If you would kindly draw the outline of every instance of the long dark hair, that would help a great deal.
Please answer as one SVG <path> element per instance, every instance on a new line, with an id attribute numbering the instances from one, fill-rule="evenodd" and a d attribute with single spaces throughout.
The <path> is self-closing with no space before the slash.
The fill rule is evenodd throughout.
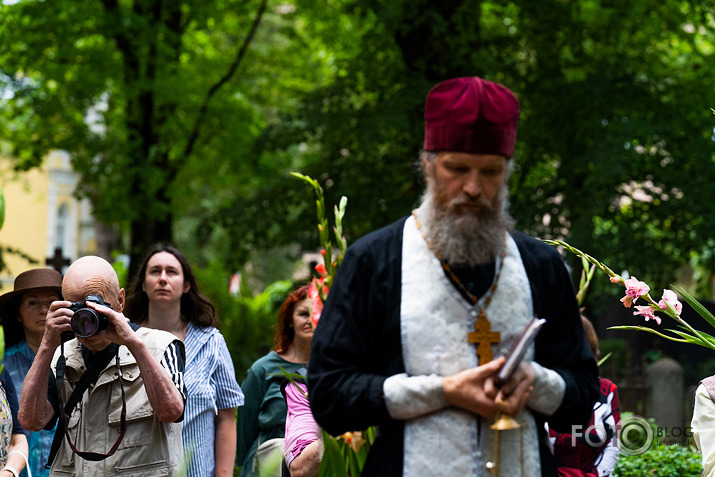
<path id="1" fill-rule="evenodd" d="M 166 252 L 171 254 L 178 260 L 181 265 L 185 281 L 189 283 L 189 290 L 181 296 L 181 311 L 182 319 L 202 327 L 209 326 L 218 327 L 218 318 L 215 308 L 207 297 L 200 293 L 196 278 L 186 257 L 176 247 L 166 244 L 157 244 L 146 254 L 138 271 L 128 290 L 125 313 L 134 323 L 142 323 L 148 319 L 149 298 L 142 288 L 145 278 L 148 263 L 152 256 L 161 252 Z"/>
<path id="2" fill-rule="evenodd" d="M 292 292 L 286 299 L 281 306 L 278 313 L 278 321 L 276 331 L 274 338 L 274 351 L 285 354 L 292 343 L 295 336 L 295 329 L 291 326 L 293 314 L 298 303 L 307 298 L 308 294 L 309 285 L 304 285 Z"/>

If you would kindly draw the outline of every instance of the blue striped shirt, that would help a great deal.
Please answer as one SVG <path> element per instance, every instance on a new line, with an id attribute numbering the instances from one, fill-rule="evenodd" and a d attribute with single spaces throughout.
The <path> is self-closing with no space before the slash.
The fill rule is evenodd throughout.
<path id="1" fill-rule="evenodd" d="M 186 353 L 186 362 L 184 378 L 188 396 L 185 408 L 182 434 L 185 453 L 191 457 L 186 477 L 213 476 L 215 472 L 215 419 L 219 409 L 228 409 L 243 405 L 244 396 L 236 380 L 232 360 L 223 336 L 215 327 L 199 327 L 189 323 L 184 341 Z"/>

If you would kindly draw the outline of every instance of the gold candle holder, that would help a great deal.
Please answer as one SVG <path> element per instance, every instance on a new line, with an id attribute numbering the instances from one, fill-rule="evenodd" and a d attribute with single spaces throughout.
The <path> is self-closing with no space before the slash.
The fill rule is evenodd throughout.
<path id="1" fill-rule="evenodd" d="M 520 460 L 521 476 L 523 477 L 524 473 L 524 457 L 523 434 L 522 426 L 517 420 L 510 416 L 500 412 L 496 416 L 494 423 L 490 427 L 493 433 L 493 450 L 494 458 L 492 462 L 487 462 L 486 466 L 488 471 L 498 477 L 500 477 L 501 457 L 501 434 L 508 431 L 519 430 L 520 434 Z"/>

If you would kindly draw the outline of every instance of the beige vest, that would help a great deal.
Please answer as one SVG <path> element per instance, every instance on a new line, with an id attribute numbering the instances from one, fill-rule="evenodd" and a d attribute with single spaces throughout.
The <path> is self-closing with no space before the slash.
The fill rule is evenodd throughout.
<path id="1" fill-rule="evenodd" d="M 136 360 L 124 345 L 119 350 L 120 364 L 125 389 L 127 430 L 114 455 L 98 462 L 88 461 L 74 454 L 65 437 L 52 465 L 50 476 L 81 476 L 85 477 L 118 475 L 127 476 L 172 476 L 182 459 L 183 449 L 181 435 L 181 423 L 163 423 L 157 418 L 149 401 Z M 68 423 L 68 430 L 76 449 L 87 452 L 108 453 L 120 433 L 120 418 L 122 406 L 121 391 L 116 370 L 116 360 L 113 359 L 100 375 L 95 385 L 87 390 L 74 410 Z M 62 391 L 62 402 L 66 402 L 86 368 L 79 343 L 75 339 L 65 343 L 66 368 Z M 171 333 L 145 328 L 136 331 L 154 358 L 160 362 L 168 345 L 177 338 Z M 52 370 L 56 372 L 56 364 L 60 354 L 58 348 L 53 359 Z"/>

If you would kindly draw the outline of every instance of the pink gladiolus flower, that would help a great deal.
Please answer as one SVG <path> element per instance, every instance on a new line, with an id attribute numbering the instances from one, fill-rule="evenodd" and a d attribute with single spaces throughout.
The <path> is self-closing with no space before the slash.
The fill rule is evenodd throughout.
<path id="1" fill-rule="evenodd" d="M 626 286 L 626 294 L 634 298 L 635 299 L 648 293 L 650 290 L 649 286 L 645 283 L 640 281 L 635 277 L 632 277 L 624 281 L 624 285 Z"/>
<path id="2" fill-rule="evenodd" d="M 655 310 L 650 306 L 640 306 L 636 305 L 635 308 L 638 310 L 634 312 L 634 316 L 640 315 L 644 317 L 646 322 L 651 319 L 655 321 L 659 326 L 661 323 L 661 319 L 655 315 Z"/>
<path id="3" fill-rule="evenodd" d="M 323 303 L 320 296 L 315 280 L 312 280 L 308 290 L 308 296 L 310 300 L 311 304 L 311 320 L 314 330 L 317 326 L 323 309 Z"/>
<path id="4" fill-rule="evenodd" d="M 650 290 L 649 286 L 645 282 L 638 281 L 636 277 L 632 277 L 624 281 L 624 284 L 626 288 L 626 295 L 621 300 L 625 307 L 630 307 L 635 300 L 641 296 L 646 295 Z"/>
<path id="5" fill-rule="evenodd" d="M 663 310 L 668 310 L 668 304 L 674 309 L 677 315 L 680 315 L 682 310 L 682 304 L 678 300 L 676 294 L 671 290 L 665 289 L 663 293 L 662 298 L 658 304 Z"/>

